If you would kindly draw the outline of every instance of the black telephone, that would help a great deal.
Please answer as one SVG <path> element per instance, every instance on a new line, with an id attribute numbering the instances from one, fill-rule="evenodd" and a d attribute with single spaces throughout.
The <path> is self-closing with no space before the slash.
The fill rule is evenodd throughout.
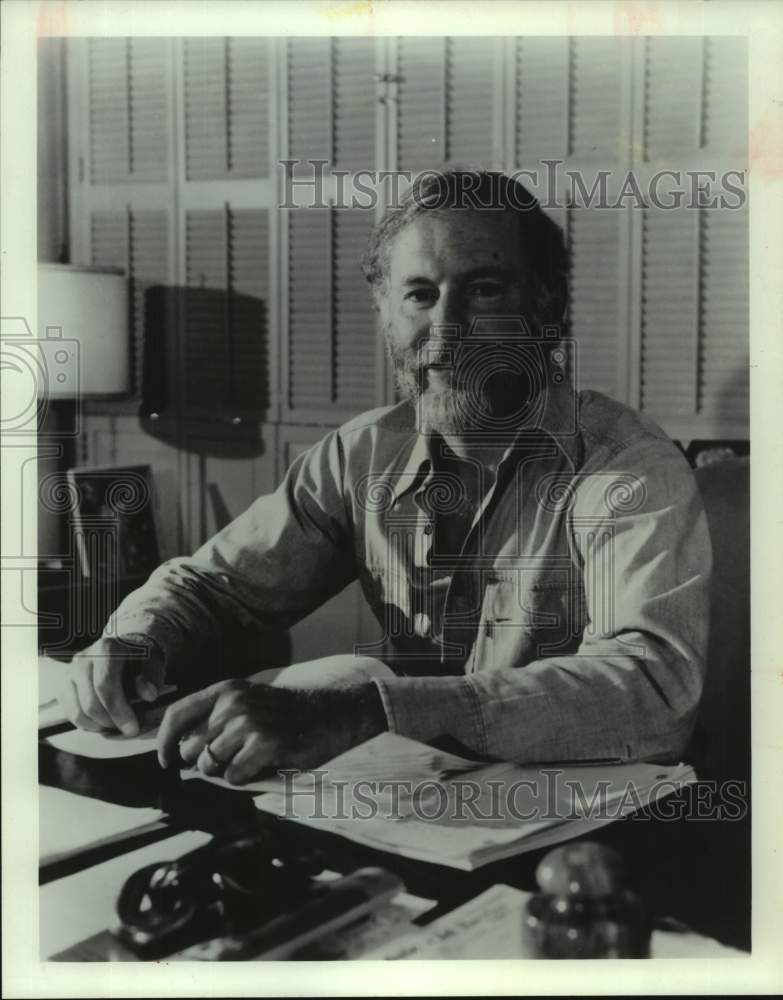
<path id="1" fill-rule="evenodd" d="M 124 883 L 116 904 L 117 923 L 112 933 L 141 959 L 160 958 L 202 941 L 229 934 L 236 935 L 278 916 L 305 901 L 312 891 L 312 880 L 323 868 L 320 855 L 288 851 L 280 839 L 269 832 L 260 832 L 240 839 L 215 840 L 177 860 L 148 865 L 135 873 Z"/>

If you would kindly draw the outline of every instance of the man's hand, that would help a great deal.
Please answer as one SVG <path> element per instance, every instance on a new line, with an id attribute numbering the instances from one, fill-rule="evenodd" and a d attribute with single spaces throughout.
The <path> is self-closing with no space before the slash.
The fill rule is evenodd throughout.
<path id="1" fill-rule="evenodd" d="M 101 638 L 86 650 L 73 658 L 63 671 L 58 690 L 58 699 L 68 719 L 79 728 L 93 731 L 120 730 L 125 736 L 134 736 L 139 732 L 138 719 L 128 702 L 126 683 L 142 700 L 150 702 L 155 700 L 164 682 L 164 666 L 162 653 L 155 647 L 149 648 L 147 658 L 129 656 L 129 643 L 113 638 Z"/>
<path id="2" fill-rule="evenodd" d="M 206 775 L 222 775 L 231 784 L 242 784 L 283 767 L 306 769 L 317 766 L 386 729 L 385 713 L 375 686 L 369 683 L 349 687 L 308 690 L 273 687 L 244 680 L 221 681 L 170 705 L 163 719 L 158 736 L 158 755 L 162 767 L 175 766 L 182 759 L 186 765 L 195 765 Z"/>

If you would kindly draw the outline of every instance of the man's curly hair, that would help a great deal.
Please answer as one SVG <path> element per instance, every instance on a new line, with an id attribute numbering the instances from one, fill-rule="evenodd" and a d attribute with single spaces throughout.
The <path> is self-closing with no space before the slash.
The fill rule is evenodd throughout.
<path id="1" fill-rule="evenodd" d="M 416 217 L 429 211 L 464 211 L 483 209 L 515 213 L 517 219 L 522 265 L 524 269 L 522 285 L 529 289 L 528 320 L 536 334 L 546 325 L 565 326 L 568 298 L 569 257 L 562 230 L 543 211 L 537 199 L 516 179 L 500 172 L 462 169 L 430 170 L 420 175 L 402 196 L 399 205 L 389 208 L 374 229 L 362 262 L 362 272 L 376 295 L 382 294 L 388 271 L 388 252 L 393 238 Z"/>

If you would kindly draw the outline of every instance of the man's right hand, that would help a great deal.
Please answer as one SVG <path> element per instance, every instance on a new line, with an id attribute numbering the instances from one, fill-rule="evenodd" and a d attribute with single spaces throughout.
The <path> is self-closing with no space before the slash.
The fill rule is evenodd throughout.
<path id="1" fill-rule="evenodd" d="M 139 730 L 138 719 L 128 701 L 128 691 L 134 691 L 143 701 L 150 702 L 156 699 L 164 683 L 165 673 L 163 656 L 157 647 L 148 647 L 146 658 L 129 656 L 129 642 L 111 638 L 101 638 L 73 659 L 64 669 L 59 683 L 58 698 L 67 717 L 77 727 L 92 731 L 119 730 L 126 736 L 135 736 Z"/>

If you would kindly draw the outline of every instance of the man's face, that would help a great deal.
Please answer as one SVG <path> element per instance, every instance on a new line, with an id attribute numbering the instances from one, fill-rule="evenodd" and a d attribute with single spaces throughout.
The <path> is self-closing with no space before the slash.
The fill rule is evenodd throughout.
<path id="1" fill-rule="evenodd" d="M 388 271 L 379 303 L 385 336 L 400 393 L 417 405 L 420 431 L 450 434 L 491 428 L 496 421 L 519 411 L 526 403 L 530 385 L 519 372 L 519 361 L 510 355 L 507 347 L 520 337 L 520 320 L 526 295 L 516 219 L 505 212 L 469 210 L 428 212 L 418 216 L 394 236 L 388 250 Z"/>

